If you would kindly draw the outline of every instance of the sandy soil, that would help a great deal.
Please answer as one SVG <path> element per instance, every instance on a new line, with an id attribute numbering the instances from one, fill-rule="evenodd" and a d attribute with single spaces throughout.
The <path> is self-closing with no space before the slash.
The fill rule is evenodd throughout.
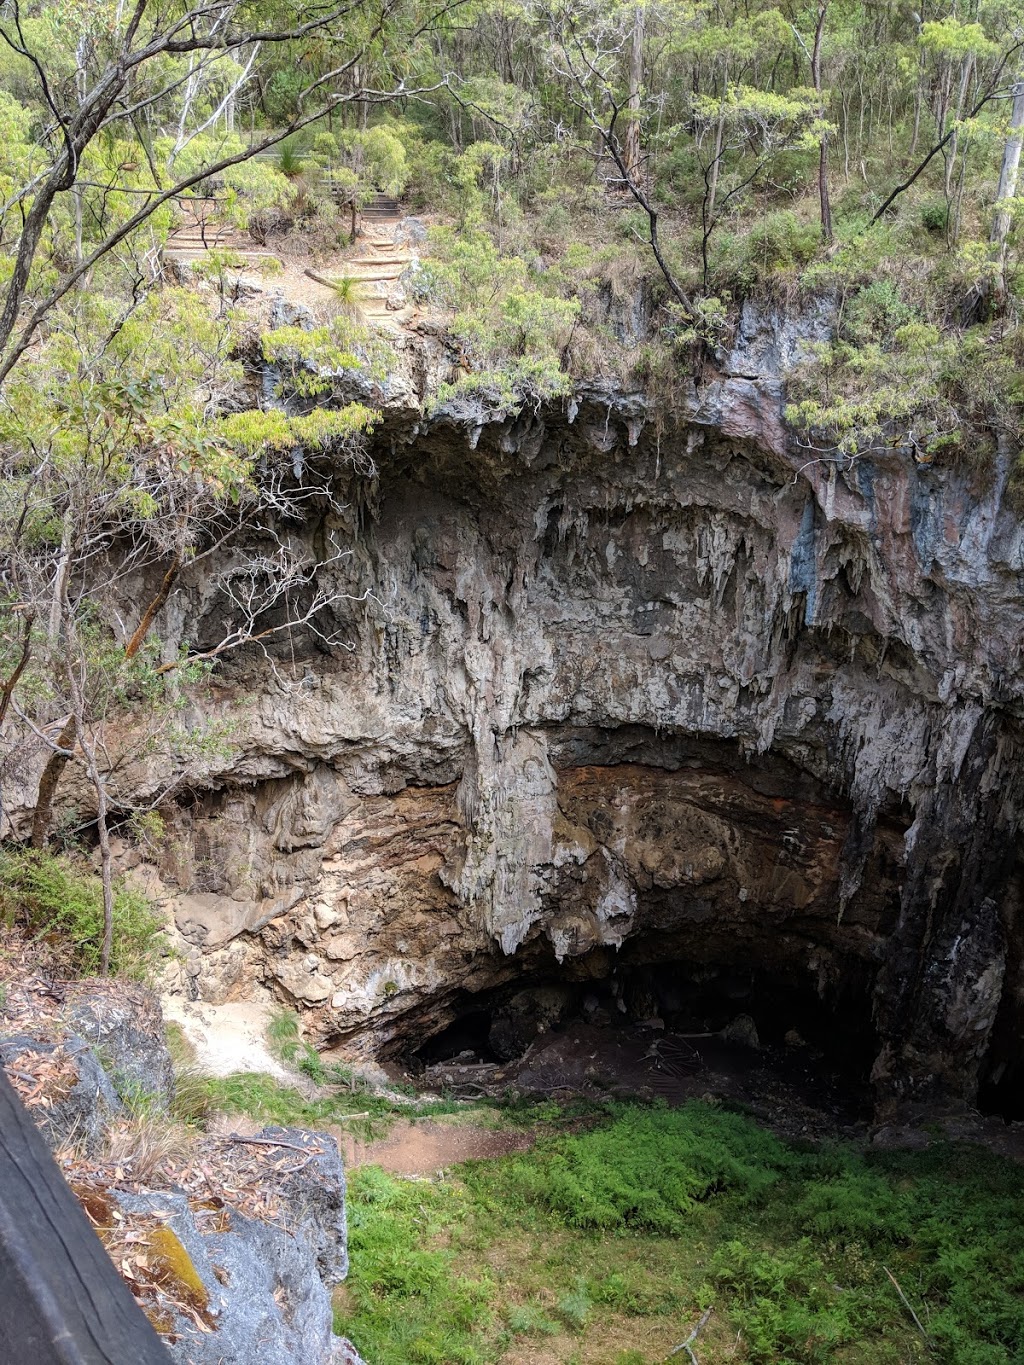
<path id="1" fill-rule="evenodd" d="M 197 1068 L 211 1076 L 221 1077 L 240 1072 L 261 1072 L 293 1084 L 295 1079 L 269 1052 L 266 1040 L 267 1027 L 275 1008 L 273 1004 L 248 1001 L 232 1002 L 220 1005 L 187 1001 L 179 996 L 164 996 L 161 1001 L 165 1020 L 178 1023 L 188 1041 L 195 1048 Z"/>
<path id="2" fill-rule="evenodd" d="M 442 1118 L 397 1121 L 386 1138 L 371 1142 L 360 1142 L 339 1125 L 327 1129 L 337 1140 L 347 1167 L 377 1165 L 394 1174 L 405 1176 L 429 1176 L 467 1160 L 495 1158 L 526 1150 L 533 1145 L 536 1135 L 525 1132 L 500 1131 L 463 1123 L 446 1123 Z"/>

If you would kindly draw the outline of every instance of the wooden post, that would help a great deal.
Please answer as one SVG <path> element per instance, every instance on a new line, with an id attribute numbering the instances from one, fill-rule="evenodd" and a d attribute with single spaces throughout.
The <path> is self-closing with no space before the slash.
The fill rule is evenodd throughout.
<path id="1" fill-rule="evenodd" d="M 170 1355 L 125 1285 L 59 1169 L 43 1139 L 0 1066 L 0 1305 L 0 1361 L 39 1365 L 170 1365 Z"/>

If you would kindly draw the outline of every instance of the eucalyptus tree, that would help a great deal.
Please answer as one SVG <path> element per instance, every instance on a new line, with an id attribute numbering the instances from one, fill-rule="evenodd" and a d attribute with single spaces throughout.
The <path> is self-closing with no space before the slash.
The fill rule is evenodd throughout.
<path id="1" fill-rule="evenodd" d="M 200 297 L 161 287 L 158 255 L 177 200 L 219 177 L 246 175 L 254 203 L 268 176 L 252 158 L 347 102 L 382 103 L 408 92 L 409 56 L 439 13 L 412 0 L 356 0 L 326 5 L 298 0 L 221 0 L 193 4 L 135 0 L 75 0 L 31 6 L 8 0 L 0 8 L 0 264 L 4 288 L 0 327 L 0 716 L 7 776 L 34 750 L 44 756 L 31 836 L 38 846 L 48 837 L 56 788 L 69 762 L 80 763 L 93 790 L 105 902 L 104 968 L 109 961 L 113 895 L 109 833 L 111 781 L 126 752 L 111 749 L 111 716 L 127 707 L 152 717 L 166 668 L 148 647 L 153 624 L 185 567 L 256 524 L 266 542 L 275 514 L 294 515 L 303 499 L 332 497 L 329 478 L 289 482 L 284 452 L 297 445 L 350 458 L 374 417 L 359 405 L 290 419 L 279 410 L 231 413 L 242 390 L 230 318 L 208 316 Z M 297 624 L 313 630 L 332 598 L 312 563 L 279 538 L 275 546 L 254 549 L 218 585 L 233 614 L 220 642 L 200 652 L 207 658 Z M 261 75 L 284 54 L 293 65 L 310 62 L 281 123 L 243 139 L 236 131 L 240 107 L 257 119 Z M 323 337 L 329 363 L 360 364 L 344 338 Z M 153 582 L 141 602 L 127 590 Z M 171 663 L 194 666 L 195 652 Z"/>

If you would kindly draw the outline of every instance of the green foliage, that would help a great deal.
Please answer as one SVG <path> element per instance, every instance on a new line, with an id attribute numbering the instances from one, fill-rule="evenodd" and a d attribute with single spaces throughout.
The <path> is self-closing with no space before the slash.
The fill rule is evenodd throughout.
<path id="1" fill-rule="evenodd" d="M 945 1365 L 1016 1365 L 1024 1332 L 1024 1262 L 1017 1243 L 1024 1202 L 1015 1166 L 976 1150 L 938 1148 L 922 1153 L 864 1154 L 849 1146 L 798 1152 L 734 1113 L 692 1104 L 678 1111 L 610 1105 L 600 1126 L 588 1123 L 542 1140 L 528 1153 L 462 1167 L 457 1178 L 432 1183 L 399 1181 L 371 1167 L 353 1171 L 350 1184 L 351 1273 L 335 1325 L 380 1365 L 420 1360 L 492 1362 L 501 1359 L 509 1338 L 579 1333 L 582 1358 L 596 1357 L 612 1326 L 640 1317 L 669 1319 L 674 1342 L 685 1338 L 697 1307 L 716 1305 L 700 1351 L 715 1360 L 716 1325 L 725 1351 L 741 1336 L 751 1365 L 821 1365 L 834 1359 L 869 1360 L 875 1365 L 930 1359 Z M 885 1271 L 894 1274 L 929 1333 L 923 1342 Z"/>
<path id="2" fill-rule="evenodd" d="M 288 139 L 279 144 L 277 152 L 277 168 L 282 175 L 290 179 L 301 174 L 306 164 L 303 154 L 303 150 L 298 140 Z"/>
<path id="3" fill-rule="evenodd" d="M 512 1306 L 507 1313 L 507 1322 L 509 1330 L 515 1335 L 556 1335 L 559 1331 L 559 1324 L 550 1317 L 538 1303 L 531 1302 L 526 1304 Z"/>
<path id="4" fill-rule="evenodd" d="M 803 268 L 814 259 L 821 246 L 821 232 L 819 223 L 801 220 L 792 210 L 784 209 L 765 215 L 745 233 L 729 239 L 733 251 L 720 252 L 716 260 L 715 273 L 730 277 L 741 287 L 746 288 L 772 283 Z"/>
<path id="5" fill-rule="evenodd" d="M 390 195 L 400 197 L 408 185 L 411 172 L 405 145 L 398 131 L 387 124 L 379 124 L 362 133 L 359 139 L 359 148 L 364 166 L 364 174 L 373 186 Z"/>
<path id="6" fill-rule="evenodd" d="M 343 1065 L 324 1061 L 309 1043 L 293 1039 L 271 1043 L 271 1051 L 283 1050 L 279 1055 L 319 1087 L 312 1097 L 268 1075 L 260 1073 L 240 1073 L 222 1078 L 204 1078 L 204 1085 L 209 1106 L 226 1112 L 245 1114 L 261 1122 L 312 1128 L 322 1124 L 345 1122 L 355 1113 L 365 1120 L 346 1129 L 366 1138 L 382 1135 L 394 1118 L 448 1114 L 461 1111 L 465 1106 L 453 1101 L 440 1100 L 416 1104 L 406 1104 L 378 1095 L 356 1071 Z"/>
<path id="7" fill-rule="evenodd" d="M 558 1303 L 558 1312 L 570 1327 L 579 1330 L 585 1327 L 593 1305 L 587 1289 L 587 1281 L 581 1277 L 572 1289 L 560 1296 Z"/>
<path id="8" fill-rule="evenodd" d="M 0 847 L 0 914 L 10 922 L 17 923 L 35 936 L 52 938 L 56 943 L 67 946 L 73 968 L 85 976 L 99 971 L 103 933 L 103 899 L 101 881 L 91 870 L 76 865 L 69 857 L 14 846 Z M 111 969 L 116 975 L 145 978 L 163 944 L 159 934 L 163 924 L 141 892 L 122 884 L 117 891 L 114 904 L 114 932 Z"/>
<path id="9" fill-rule="evenodd" d="M 282 326 L 264 334 L 260 340 L 264 358 L 278 367 L 288 391 L 306 397 L 320 396 L 331 391 L 334 376 L 353 370 L 365 370 L 377 378 L 383 378 L 393 354 L 387 343 L 355 318 L 342 314 L 326 324 L 308 329 L 292 325 Z M 351 412 L 357 418 L 369 410 L 352 405 Z M 274 413 L 261 413 L 262 418 L 273 419 Z M 315 420 L 322 421 L 324 416 L 313 413 Z M 333 415 L 329 421 L 339 420 Z"/>
<path id="10" fill-rule="evenodd" d="M 717 1191 L 730 1190 L 735 1200 L 762 1195 L 790 1160 L 783 1145 L 735 1115 L 719 1114 L 699 1104 L 677 1110 L 612 1109 L 616 1121 L 578 1138 L 572 1145 L 554 1143 L 549 1150 L 542 1146 L 523 1164 L 522 1189 L 572 1226 L 601 1229 L 638 1228 L 665 1234 L 681 1234 L 694 1207 Z"/>
<path id="11" fill-rule="evenodd" d="M 284 1007 L 279 1007 L 272 1015 L 267 1026 L 267 1039 L 270 1050 L 279 1060 L 289 1063 L 293 1062 L 302 1048 L 300 1021 L 295 1011 Z"/>
<path id="12" fill-rule="evenodd" d="M 522 259 L 501 255 L 488 234 L 479 229 L 457 233 L 449 229 L 434 229 L 431 234 L 432 257 L 421 269 L 418 284 L 422 296 L 454 311 L 453 332 L 462 345 L 467 373 L 454 384 L 440 386 L 433 402 L 443 403 L 471 393 L 486 398 L 495 414 L 517 410 L 527 398 L 549 398 L 568 391 L 570 384 L 561 359 L 580 307 L 578 301 L 551 296 L 533 282 Z"/>
<path id="13" fill-rule="evenodd" d="M 219 419 L 215 428 L 232 447 L 251 457 L 266 451 L 284 452 L 299 447 L 309 450 L 332 448 L 354 448 L 359 439 L 371 432 L 381 413 L 354 402 L 338 409 L 316 408 L 309 413 L 292 416 L 278 408 L 233 413 Z"/>
<path id="14" fill-rule="evenodd" d="M 920 215 L 922 225 L 928 232 L 945 232 L 949 223 L 949 206 L 945 199 L 936 197 L 924 201 L 921 206 Z"/>
<path id="15" fill-rule="evenodd" d="M 834 341 L 806 347 L 805 363 L 790 377 L 788 419 L 824 446 L 850 456 L 878 447 L 904 448 L 921 462 L 929 462 L 942 453 L 969 447 L 981 451 L 997 432 L 1017 442 L 1024 431 L 1024 394 L 1019 383 L 1020 343 L 1017 332 L 987 325 L 956 331 L 944 326 L 929 298 L 915 304 L 907 299 L 908 289 L 884 275 L 851 292 L 843 309 L 840 329 Z"/>

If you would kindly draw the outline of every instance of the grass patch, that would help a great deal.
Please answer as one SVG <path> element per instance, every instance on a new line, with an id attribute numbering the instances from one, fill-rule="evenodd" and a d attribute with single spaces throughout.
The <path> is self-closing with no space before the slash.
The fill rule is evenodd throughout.
<path id="1" fill-rule="evenodd" d="M 0 848 L 0 916 L 23 927 L 30 935 L 66 946 L 72 969 L 84 976 L 98 973 L 101 963 L 103 931 L 103 892 L 100 878 L 88 868 L 77 865 L 68 857 L 20 847 Z M 113 974 L 135 978 L 145 978 L 161 946 L 161 921 L 144 896 L 122 882 L 117 887 L 114 904 L 113 942 L 110 968 Z"/>
<path id="2" fill-rule="evenodd" d="M 371 1091 L 360 1078 L 354 1087 L 346 1083 L 336 1083 L 333 1074 L 338 1068 L 327 1065 L 321 1091 L 311 1096 L 264 1073 L 238 1073 L 225 1077 L 203 1077 L 202 1085 L 209 1109 L 246 1115 L 265 1124 L 310 1128 L 341 1123 L 357 1138 L 368 1141 L 383 1137 L 396 1119 L 417 1119 L 465 1113 L 470 1107 L 465 1101 L 440 1100 L 406 1105 Z M 482 1119 L 494 1121 L 495 1108 L 482 1103 L 471 1108 Z M 353 1122 L 353 1115 L 361 1116 Z"/>
<path id="3" fill-rule="evenodd" d="M 395 1180 L 374 1167 L 355 1170 L 350 1178 L 350 1277 L 336 1313 L 337 1325 L 375 1365 L 473 1365 L 538 1358 L 600 1363 L 664 1361 L 709 1303 L 716 1311 L 701 1336 L 699 1355 L 705 1365 L 737 1359 L 764 1365 L 818 1365 L 831 1360 L 879 1365 L 929 1360 L 954 1365 L 1020 1365 L 1024 1358 L 1024 1200 L 1018 1167 L 978 1149 L 947 1147 L 912 1153 L 872 1153 L 841 1146 L 808 1153 L 783 1143 L 741 1116 L 693 1103 L 679 1110 L 610 1105 L 600 1127 L 543 1137 L 530 1152 L 459 1168 L 456 1178 L 432 1182 Z M 925 1329 L 921 1337 L 886 1273 L 894 1275 Z"/>

